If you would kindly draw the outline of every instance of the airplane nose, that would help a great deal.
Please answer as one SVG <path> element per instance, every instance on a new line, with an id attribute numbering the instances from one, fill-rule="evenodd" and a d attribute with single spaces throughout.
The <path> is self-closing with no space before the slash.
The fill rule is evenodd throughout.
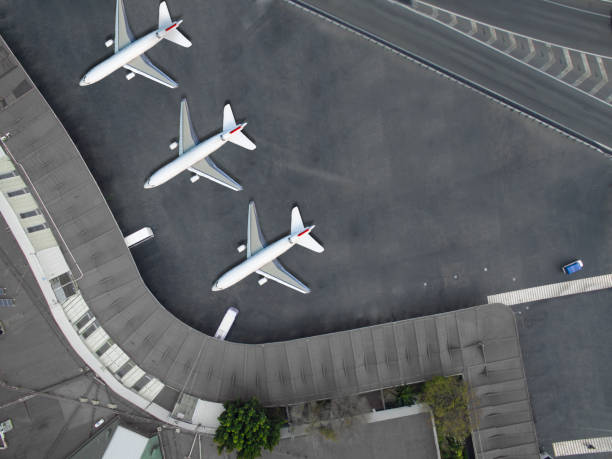
<path id="1" fill-rule="evenodd" d="M 145 190 L 146 189 L 150 189 L 153 188 L 153 185 L 150 184 L 149 180 L 147 180 L 144 185 Z"/>
<path id="2" fill-rule="evenodd" d="M 212 291 L 219 291 L 221 290 L 218 285 L 218 283 L 215 283 L 212 287 Z"/>
<path id="3" fill-rule="evenodd" d="M 82 86 L 87 86 L 89 84 L 86 80 L 86 77 L 84 77 L 80 80 L 79 85 Z"/>

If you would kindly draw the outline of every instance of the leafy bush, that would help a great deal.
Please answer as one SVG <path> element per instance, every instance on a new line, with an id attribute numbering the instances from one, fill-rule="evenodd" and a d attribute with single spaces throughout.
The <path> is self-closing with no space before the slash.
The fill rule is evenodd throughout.
<path id="1" fill-rule="evenodd" d="M 269 417 L 257 399 L 253 398 L 245 402 L 240 400 L 223 403 L 225 410 L 218 418 L 220 424 L 215 433 L 214 440 L 217 445 L 219 455 L 226 449 L 230 452 L 236 450 L 238 459 L 253 459 L 261 456 L 263 447 L 271 451 L 278 443 L 280 439 L 280 430 L 283 420 Z"/>
<path id="2" fill-rule="evenodd" d="M 415 404 L 417 399 L 417 395 L 413 386 L 409 385 L 402 385 L 404 386 L 399 386 L 394 390 L 396 398 L 396 402 L 398 407 L 407 406 L 411 406 Z"/>
<path id="3" fill-rule="evenodd" d="M 463 448 L 466 440 L 470 434 L 470 423 L 468 407 L 468 389 L 466 384 L 461 378 L 453 377 L 446 378 L 439 376 L 425 383 L 421 397 L 421 401 L 429 405 L 433 412 L 441 454 L 444 459 L 459 459 L 463 457 Z"/>

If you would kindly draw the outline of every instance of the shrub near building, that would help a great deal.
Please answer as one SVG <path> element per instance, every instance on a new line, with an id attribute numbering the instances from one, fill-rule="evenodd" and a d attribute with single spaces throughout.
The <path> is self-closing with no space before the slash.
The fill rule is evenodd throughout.
<path id="1" fill-rule="evenodd" d="M 218 418 L 220 424 L 213 437 L 220 455 L 226 449 L 230 452 L 236 450 L 238 459 L 253 459 L 261 456 L 262 449 L 272 450 L 278 444 L 280 437 L 280 428 L 284 421 L 280 419 L 273 418 L 268 415 L 257 399 L 253 398 L 245 402 L 240 400 L 223 403 L 225 410 Z"/>
<path id="2" fill-rule="evenodd" d="M 469 398 L 467 385 L 464 380 L 458 377 L 443 377 L 439 376 L 425 383 L 419 400 L 429 405 L 433 412 L 442 459 L 458 459 L 464 457 L 463 452 L 466 441 L 470 435 L 470 421 L 468 407 Z"/>

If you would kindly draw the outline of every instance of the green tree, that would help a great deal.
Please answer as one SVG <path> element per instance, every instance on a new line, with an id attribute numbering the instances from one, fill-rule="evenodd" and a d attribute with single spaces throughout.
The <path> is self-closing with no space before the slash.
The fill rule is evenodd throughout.
<path id="1" fill-rule="evenodd" d="M 404 385 L 394 388 L 394 394 L 396 397 L 396 402 L 398 407 L 411 406 L 415 404 L 417 397 L 416 393 L 413 386 L 409 385 Z"/>
<path id="2" fill-rule="evenodd" d="M 469 398 L 467 385 L 461 378 L 453 377 L 446 378 L 438 376 L 424 384 L 421 401 L 429 405 L 433 411 L 442 457 L 462 458 L 461 450 L 470 434 L 470 423 L 468 405 Z"/>
<path id="3" fill-rule="evenodd" d="M 220 424 L 215 433 L 214 440 L 220 455 L 226 449 L 230 452 L 236 450 L 238 459 L 251 459 L 260 457 L 263 448 L 271 450 L 278 444 L 280 437 L 280 430 L 283 420 L 269 417 L 264 409 L 255 397 L 245 402 L 240 400 L 223 403 L 225 410 L 218 418 Z"/>

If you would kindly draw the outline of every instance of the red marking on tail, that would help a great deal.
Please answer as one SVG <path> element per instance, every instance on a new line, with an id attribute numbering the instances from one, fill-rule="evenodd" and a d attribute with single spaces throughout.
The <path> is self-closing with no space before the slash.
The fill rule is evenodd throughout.
<path id="1" fill-rule="evenodd" d="M 176 23 L 172 25 L 165 29 L 165 31 L 169 31 L 174 28 L 178 26 L 178 23 Z"/>
<path id="2" fill-rule="evenodd" d="M 232 134 L 237 131 L 241 129 L 242 127 L 243 126 L 239 126 L 234 129 L 235 130 L 230 131 L 230 134 Z"/>
<path id="3" fill-rule="evenodd" d="M 298 238 L 299 237 L 309 232 L 311 230 L 308 228 L 306 229 L 300 233 L 298 234 Z"/>

